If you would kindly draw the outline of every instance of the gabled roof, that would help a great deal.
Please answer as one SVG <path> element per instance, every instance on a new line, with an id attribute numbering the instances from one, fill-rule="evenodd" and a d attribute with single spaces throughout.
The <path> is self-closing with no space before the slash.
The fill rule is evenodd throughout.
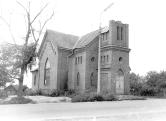
<path id="1" fill-rule="evenodd" d="M 99 34 L 99 30 L 94 30 L 96 31 L 93 31 L 81 37 L 76 43 L 73 48 L 73 49 L 76 48 L 81 48 L 86 46 L 87 45 L 96 38 Z M 101 33 L 107 32 L 109 29 L 108 27 L 104 27 L 103 29 L 102 27 Z"/>
<path id="2" fill-rule="evenodd" d="M 89 33 L 83 36 L 79 39 L 79 37 L 77 36 L 72 35 L 68 34 L 63 34 L 65 33 L 58 32 L 51 30 L 46 30 L 46 32 L 44 38 L 40 47 L 39 52 L 40 54 L 41 49 L 43 46 L 45 40 L 50 40 L 52 44 L 61 48 L 70 49 L 81 48 L 86 46 L 87 45 L 96 38 L 99 34 L 99 30 L 96 30 Z M 108 27 L 104 27 L 103 29 L 102 27 L 101 33 L 107 32 L 109 29 Z"/>
<path id="3" fill-rule="evenodd" d="M 40 52 L 43 47 L 43 45 L 46 40 L 50 40 L 53 44 L 53 45 L 57 46 L 61 48 L 72 49 L 78 39 L 78 36 L 70 35 L 71 34 L 66 34 L 59 32 L 58 32 L 51 30 L 46 30 L 45 34 L 40 47 L 39 50 L 39 54 Z"/>
<path id="4" fill-rule="evenodd" d="M 74 45 L 78 39 L 78 36 L 71 35 L 69 34 L 65 34 L 63 33 L 50 30 L 47 30 L 47 38 L 46 36 L 47 39 L 52 41 L 53 43 L 54 44 L 55 44 L 59 47 L 70 49 L 72 49 Z"/>

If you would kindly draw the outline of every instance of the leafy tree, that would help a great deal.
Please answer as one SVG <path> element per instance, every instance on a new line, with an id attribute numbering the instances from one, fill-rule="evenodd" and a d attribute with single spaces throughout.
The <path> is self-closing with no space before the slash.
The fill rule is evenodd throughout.
<path id="1" fill-rule="evenodd" d="M 131 94 L 138 95 L 139 95 L 142 88 L 143 82 L 143 78 L 138 75 L 134 74 L 136 73 L 131 73 L 129 77 L 130 85 L 130 90 Z"/>
<path id="2" fill-rule="evenodd" d="M 19 73 L 20 69 L 18 68 L 20 63 L 20 56 L 21 46 L 17 46 L 17 47 L 16 49 L 15 45 L 9 44 L 4 44 L 0 46 L 1 47 L 0 50 L 0 80 L 1 86 L 6 86 L 4 85 L 8 82 L 12 82 L 14 79 L 18 79 L 19 75 Z"/>
<path id="3" fill-rule="evenodd" d="M 2 58 L 4 55 L 3 62 L 6 64 L 1 64 L 6 66 L 1 66 L 7 70 L 6 72 L 9 76 L 9 78 L 16 78 L 19 82 L 19 91 L 18 96 L 22 96 L 23 94 L 23 87 L 24 73 L 27 72 L 27 69 L 30 68 L 33 63 L 33 58 L 37 56 L 36 51 L 37 45 L 38 43 L 43 30 L 48 21 L 53 17 L 54 13 L 54 12 L 51 14 L 49 18 L 45 19 L 45 20 L 42 25 L 41 21 L 39 31 L 36 27 L 34 23 L 39 22 L 39 17 L 47 6 L 48 4 L 41 8 L 41 10 L 33 17 L 31 13 L 31 5 L 29 1 L 28 3 L 28 7 L 26 7 L 22 4 L 19 2 L 17 2 L 23 9 L 25 12 L 25 18 L 27 30 L 25 34 L 24 43 L 24 44 L 20 46 L 15 43 L 14 45 L 6 45 L 4 49 L 2 49 L 2 54 L 1 52 Z M 14 41 L 15 41 L 15 39 L 12 33 L 10 28 L 10 24 L 2 17 L 0 15 L 1 21 L 2 19 L 9 28 L 9 31 Z M 33 39 L 33 44 L 32 42 Z M 5 61 L 6 59 L 6 63 Z"/>

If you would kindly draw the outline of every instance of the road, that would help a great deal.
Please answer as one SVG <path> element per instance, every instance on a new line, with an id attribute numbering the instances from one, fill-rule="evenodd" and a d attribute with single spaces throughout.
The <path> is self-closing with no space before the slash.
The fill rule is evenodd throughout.
<path id="1" fill-rule="evenodd" d="M 53 103 L 33 104 L 11 105 L 0 105 L 0 121 L 166 121 L 166 99 L 148 99 L 148 100 L 126 101 L 101 102 L 78 103 Z"/>

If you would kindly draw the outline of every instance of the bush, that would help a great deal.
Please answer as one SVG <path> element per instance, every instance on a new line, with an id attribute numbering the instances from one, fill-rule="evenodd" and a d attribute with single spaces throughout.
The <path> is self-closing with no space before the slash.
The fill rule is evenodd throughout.
<path id="1" fill-rule="evenodd" d="M 88 96 L 88 100 L 86 100 L 92 102 L 97 101 L 104 101 L 103 97 L 100 95 L 93 93 L 92 93 Z"/>
<path id="2" fill-rule="evenodd" d="M 61 96 L 59 95 L 63 93 L 59 91 L 61 90 L 54 89 L 52 90 L 51 90 L 48 96 L 55 97 Z"/>
<path id="3" fill-rule="evenodd" d="M 73 89 L 70 89 L 65 91 L 65 96 L 69 97 L 73 97 L 73 96 L 77 95 L 77 91 Z"/>
<path id="4" fill-rule="evenodd" d="M 64 96 L 73 97 L 71 96 L 76 95 L 76 91 L 72 89 L 68 90 L 62 90 L 52 89 L 54 90 L 50 90 L 49 94 L 46 96 L 56 97 L 60 96 Z"/>
<path id="5" fill-rule="evenodd" d="M 20 97 L 14 97 L 10 100 L 3 103 L 6 104 L 22 104 L 35 103 L 34 101 L 28 98 Z"/>
<path id="6" fill-rule="evenodd" d="M 154 88 L 150 87 L 146 85 L 144 85 L 141 90 L 140 93 L 141 96 L 154 96 L 159 92 Z"/>
<path id="7" fill-rule="evenodd" d="M 109 93 L 104 94 L 102 95 L 103 94 L 89 93 L 85 93 L 77 95 L 73 97 L 72 98 L 72 102 L 87 102 L 102 101 L 114 101 L 118 99 L 113 95 Z"/>
<path id="8" fill-rule="evenodd" d="M 6 98 L 8 97 L 8 96 L 6 91 L 2 90 L 0 92 L 0 98 L 3 98 L 1 99 Z"/>
<path id="9" fill-rule="evenodd" d="M 42 94 L 41 90 L 35 90 L 27 88 L 25 91 L 25 95 L 31 96 L 42 95 Z"/>
<path id="10" fill-rule="evenodd" d="M 87 94 L 80 94 L 72 97 L 72 102 L 87 102 L 89 97 Z"/>
<path id="11" fill-rule="evenodd" d="M 114 101 L 118 100 L 114 95 L 107 93 L 109 94 L 103 95 L 104 101 Z"/>

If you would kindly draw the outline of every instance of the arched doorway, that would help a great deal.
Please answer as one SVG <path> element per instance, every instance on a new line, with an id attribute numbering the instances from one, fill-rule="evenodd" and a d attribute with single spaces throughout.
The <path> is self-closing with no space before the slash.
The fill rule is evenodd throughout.
<path id="1" fill-rule="evenodd" d="M 122 70 L 120 68 L 117 72 L 116 79 L 116 94 L 124 94 L 124 74 Z"/>

